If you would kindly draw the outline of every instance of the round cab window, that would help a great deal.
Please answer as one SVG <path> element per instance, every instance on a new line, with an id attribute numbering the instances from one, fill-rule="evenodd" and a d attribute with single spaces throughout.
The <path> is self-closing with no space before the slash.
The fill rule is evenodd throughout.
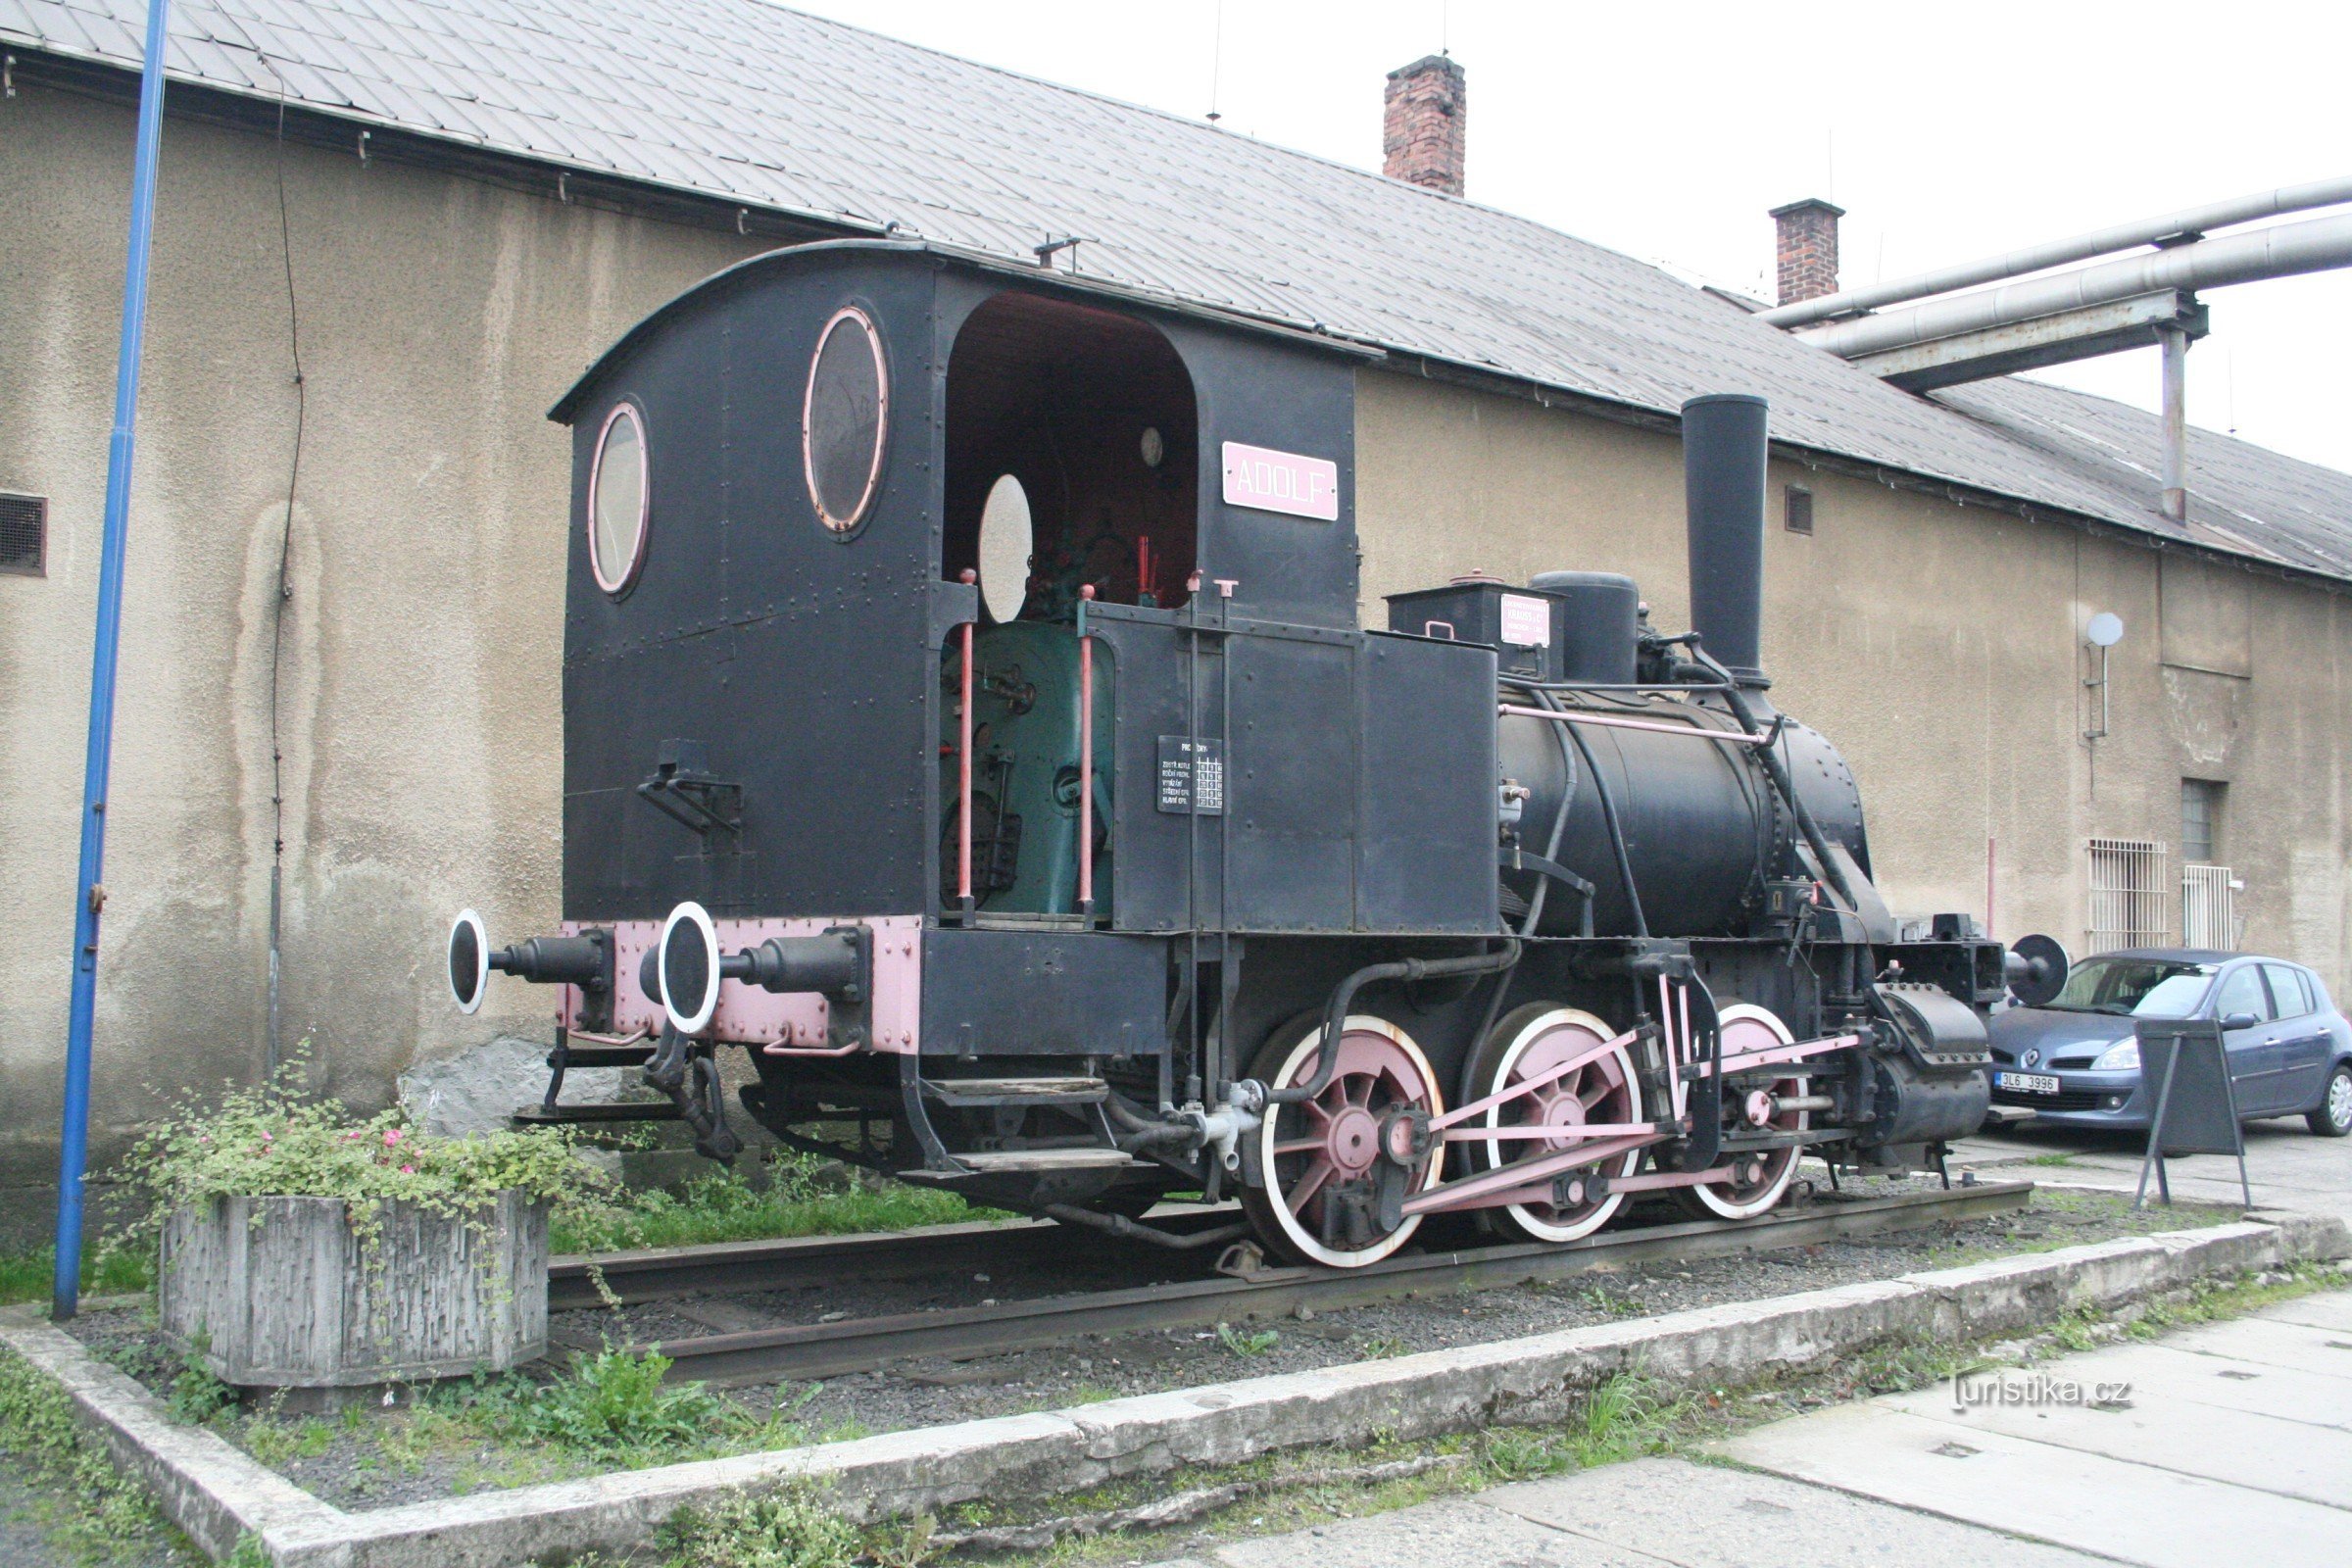
<path id="1" fill-rule="evenodd" d="M 601 431 L 590 476 L 588 525 L 592 569 L 600 587 L 611 594 L 618 595 L 631 585 L 643 560 L 647 532 L 649 486 L 647 449 L 641 416 L 634 406 L 624 402 L 613 407 Z"/>
<path id="2" fill-rule="evenodd" d="M 848 533 L 862 520 L 872 501 L 881 466 L 887 411 L 887 385 L 879 339 L 868 317 L 855 308 L 844 308 L 826 324 L 811 365 L 804 412 L 804 453 L 808 491 L 823 523 L 838 533 Z"/>
<path id="3" fill-rule="evenodd" d="M 995 481 L 987 497 L 981 518 L 978 545 L 978 583 L 984 611 L 993 622 L 1004 623 L 1016 619 L 1025 604 L 1033 550 L 1033 523 L 1028 498 L 1018 479 L 1007 472 Z"/>

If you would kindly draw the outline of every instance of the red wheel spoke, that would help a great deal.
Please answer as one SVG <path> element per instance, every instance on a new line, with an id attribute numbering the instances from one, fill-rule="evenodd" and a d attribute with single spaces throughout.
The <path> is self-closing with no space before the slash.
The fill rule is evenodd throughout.
<path id="1" fill-rule="evenodd" d="M 1278 1156 L 1310 1153 L 1320 1151 L 1324 1146 L 1324 1142 L 1321 1138 L 1310 1137 L 1291 1141 L 1278 1143 L 1274 1146 L 1273 1152 Z"/>
<path id="2" fill-rule="evenodd" d="M 1319 1192 L 1335 1172 L 1335 1167 L 1330 1161 L 1320 1159 L 1311 1165 L 1296 1186 L 1283 1199 L 1293 1214 L 1299 1214 L 1307 1202 Z"/>

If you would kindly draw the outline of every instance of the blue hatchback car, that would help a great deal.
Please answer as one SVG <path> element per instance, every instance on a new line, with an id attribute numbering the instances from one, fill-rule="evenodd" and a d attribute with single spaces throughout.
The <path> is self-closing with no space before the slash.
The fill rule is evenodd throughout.
<path id="1" fill-rule="evenodd" d="M 2061 991 L 2045 1006 L 2014 1006 L 1994 1016 L 1989 1025 L 1993 1103 L 2033 1108 L 2040 1122 L 2064 1126 L 2146 1129 L 2152 1116 L 2154 1089 L 2142 1084 L 2133 1021 L 2137 1017 L 2220 1019 L 2240 1120 L 2302 1114 L 2314 1133 L 2336 1138 L 2352 1134 L 2352 1028 L 2314 973 L 2300 965 L 2270 957 L 2190 949 L 2136 949 L 2097 955 L 2074 964 Z"/>

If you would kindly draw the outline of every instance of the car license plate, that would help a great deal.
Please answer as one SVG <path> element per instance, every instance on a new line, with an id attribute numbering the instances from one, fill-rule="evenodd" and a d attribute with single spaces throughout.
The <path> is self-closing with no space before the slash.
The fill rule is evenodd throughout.
<path id="1" fill-rule="evenodd" d="M 1996 1087 L 2027 1094 L 2055 1095 L 2060 1092 L 2060 1080 L 2053 1075 L 2007 1072 L 1997 1072 L 1995 1076 Z"/>

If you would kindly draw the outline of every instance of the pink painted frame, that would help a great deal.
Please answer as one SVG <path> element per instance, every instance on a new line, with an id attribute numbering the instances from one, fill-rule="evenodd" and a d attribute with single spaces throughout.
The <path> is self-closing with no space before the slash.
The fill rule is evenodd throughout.
<path id="1" fill-rule="evenodd" d="M 770 1055 L 839 1056 L 861 1051 L 890 1054 L 912 1054 L 918 1046 L 921 1023 L 921 915 L 898 915 L 850 920 L 822 918 L 714 920 L 722 953 L 733 953 L 775 937 L 812 936 L 842 925 L 862 924 L 872 932 L 874 994 L 870 1005 L 871 1033 L 865 1045 L 846 1048 L 826 1045 L 830 1019 L 827 999 L 816 993 L 772 993 L 734 981 L 721 984 L 718 1004 L 706 1034 L 712 1039 L 756 1047 Z M 612 1035 L 596 1038 L 619 1044 L 615 1037 L 658 1038 L 666 1021 L 662 1009 L 637 989 L 638 966 L 660 938 L 662 921 L 565 922 L 562 930 L 568 936 L 595 927 L 612 930 L 615 944 L 615 992 Z M 570 1029 L 581 1014 L 578 988 L 563 987 L 560 1020 Z"/>

